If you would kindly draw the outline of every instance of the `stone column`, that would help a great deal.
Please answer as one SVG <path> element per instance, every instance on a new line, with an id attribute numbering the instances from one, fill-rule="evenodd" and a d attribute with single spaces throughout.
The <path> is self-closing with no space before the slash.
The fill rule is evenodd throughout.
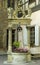
<path id="1" fill-rule="evenodd" d="M 23 5 L 24 3 L 24 1 L 26 0 L 22 0 Z M 24 5 L 22 7 L 24 12 Z"/>
<path id="2" fill-rule="evenodd" d="M 9 7 L 8 10 L 8 19 L 12 19 L 13 17 L 13 8 Z"/>
<path id="3" fill-rule="evenodd" d="M 40 4 L 39 3 L 39 0 L 36 0 L 36 5 Z"/>
<path id="4" fill-rule="evenodd" d="M 39 37 L 40 33 L 39 32 L 40 30 L 38 25 L 36 25 L 35 28 L 35 46 L 39 46 Z"/>
<path id="5" fill-rule="evenodd" d="M 7 0 L 5 0 L 5 8 L 9 7 L 8 6 L 7 3 L 8 5 Z"/>
<path id="6" fill-rule="evenodd" d="M 15 36 L 15 41 L 17 41 L 18 33 L 17 29 L 17 25 L 16 25 Z"/>
<path id="7" fill-rule="evenodd" d="M 3 0 L 0 0 L 0 8 L 3 8 Z"/>
<path id="8" fill-rule="evenodd" d="M 17 0 L 15 0 L 15 11 L 17 7 Z"/>
<path id="9" fill-rule="evenodd" d="M 31 8 L 28 8 L 28 16 L 30 17 L 32 12 Z"/>
<path id="10" fill-rule="evenodd" d="M 28 52 L 27 57 L 27 61 L 31 61 L 31 57 L 30 48 L 30 28 L 27 28 L 27 40 L 28 44 L 27 47 L 29 51 Z"/>
<path id="11" fill-rule="evenodd" d="M 17 41 L 17 30 L 15 30 L 15 41 Z"/>
<path id="12" fill-rule="evenodd" d="M 12 30 L 10 26 L 9 28 L 8 39 L 8 62 L 12 62 Z"/>
<path id="13" fill-rule="evenodd" d="M 3 8 L 7 8 L 7 0 L 3 0 Z"/>
<path id="14" fill-rule="evenodd" d="M 27 2 L 25 5 L 25 10 L 28 10 L 28 1 L 29 0 L 25 0 L 25 2 Z"/>
<path id="15" fill-rule="evenodd" d="M 30 45 L 30 29 L 28 27 L 27 31 L 27 35 L 28 45 Z"/>

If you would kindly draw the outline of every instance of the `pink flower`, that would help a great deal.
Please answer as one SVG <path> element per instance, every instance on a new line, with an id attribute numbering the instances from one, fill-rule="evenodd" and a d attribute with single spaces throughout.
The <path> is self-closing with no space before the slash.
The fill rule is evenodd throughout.
<path id="1" fill-rule="evenodd" d="M 28 52 L 28 49 L 26 48 L 18 48 L 17 50 L 20 52 Z"/>

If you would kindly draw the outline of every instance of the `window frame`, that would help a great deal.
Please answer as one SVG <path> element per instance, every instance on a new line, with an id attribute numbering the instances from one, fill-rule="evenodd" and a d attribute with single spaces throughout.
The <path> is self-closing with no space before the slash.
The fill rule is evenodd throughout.
<path id="1" fill-rule="evenodd" d="M 29 0 L 29 4 L 31 4 L 35 2 L 36 4 L 36 0 Z"/>

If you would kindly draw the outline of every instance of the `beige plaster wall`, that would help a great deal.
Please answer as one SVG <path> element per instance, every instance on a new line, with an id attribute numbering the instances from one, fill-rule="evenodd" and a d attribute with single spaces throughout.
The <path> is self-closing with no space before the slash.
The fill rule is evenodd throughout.
<path id="1" fill-rule="evenodd" d="M 40 26 L 40 10 L 37 11 L 33 13 L 32 13 L 31 17 L 32 21 L 31 20 L 31 25 L 36 25 L 36 24 Z"/>

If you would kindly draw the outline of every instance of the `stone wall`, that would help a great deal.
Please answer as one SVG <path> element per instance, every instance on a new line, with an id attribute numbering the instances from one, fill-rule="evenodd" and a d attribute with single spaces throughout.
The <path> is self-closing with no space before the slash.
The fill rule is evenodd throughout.
<path id="1" fill-rule="evenodd" d="M 31 17 L 32 21 L 31 20 L 31 25 L 39 25 L 40 27 L 40 10 L 37 11 L 33 13 L 32 13 Z"/>
<path id="2" fill-rule="evenodd" d="M 0 9 L 0 48 L 3 47 L 3 38 L 4 32 L 6 29 L 8 24 L 7 17 L 7 9 L 1 8 Z"/>

